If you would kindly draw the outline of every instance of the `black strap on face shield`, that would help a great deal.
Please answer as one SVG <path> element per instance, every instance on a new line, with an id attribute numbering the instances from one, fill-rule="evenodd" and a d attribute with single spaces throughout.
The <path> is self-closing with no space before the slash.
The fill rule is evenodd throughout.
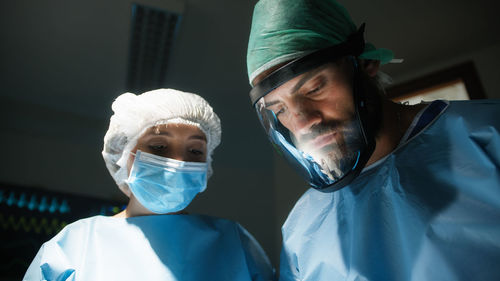
<path id="1" fill-rule="evenodd" d="M 350 55 L 357 57 L 363 52 L 365 44 L 363 36 L 365 26 L 364 22 L 360 27 L 357 32 L 354 33 L 343 43 L 322 49 L 292 61 L 277 69 L 253 87 L 250 93 L 250 98 L 253 106 L 261 98 L 288 81 L 299 75 L 326 63 L 333 61 L 343 56 Z"/>

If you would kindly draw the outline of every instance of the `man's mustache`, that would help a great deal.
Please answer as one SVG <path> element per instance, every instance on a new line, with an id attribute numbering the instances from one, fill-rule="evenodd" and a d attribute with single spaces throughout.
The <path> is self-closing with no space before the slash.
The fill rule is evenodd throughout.
<path id="1" fill-rule="evenodd" d="M 332 120 L 326 123 L 321 123 L 311 126 L 310 131 L 309 133 L 303 134 L 298 137 L 299 143 L 306 143 L 313 140 L 319 136 L 337 131 L 338 131 L 344 127 L 346 122 L 342 121 L 334 120 Z"/>

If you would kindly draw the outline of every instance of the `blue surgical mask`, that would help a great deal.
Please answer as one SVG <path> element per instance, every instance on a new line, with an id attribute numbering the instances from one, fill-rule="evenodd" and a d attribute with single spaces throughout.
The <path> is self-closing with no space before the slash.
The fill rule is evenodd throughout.
<path id="1" fill-rule="evenodd" d="M 180 211 L 189 205 L 195 196 L 206 189 L 208 164 L 204 162 L 186 162 L 168 158 L 162 157 L 137 150 L 134 162 L 128 178 L 126 182 L 134 195 L 143 206 L 152 212 L 162 214 Z"/>

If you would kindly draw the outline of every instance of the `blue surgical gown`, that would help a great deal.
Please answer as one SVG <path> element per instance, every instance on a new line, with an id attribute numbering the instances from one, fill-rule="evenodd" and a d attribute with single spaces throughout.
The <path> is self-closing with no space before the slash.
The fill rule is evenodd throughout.
<path id="1" fill-rule="evenodd" d="M 52 239 L 44 243 L 26 273 L 23 280 L 86 280 L 90 281 L 105 280 L 190 280 L 194 281 L 205 280 L 272 280 L 273 272 L 267 256 L 254 238 L 238 224 L 228 220 L 206 216 L 192 215 L 153 215 L 128 218 L 119 218 L 98 216 L 80 220 L 67 226 Z"/>
<path id="2" fill-rule="evenodd" d="M 385 281 L 458 280 L 500 280 L 500 101 L 450 102 L 446 109 L 427 126 L 413 137 L 402 143 L 389 155 L 366 168 L 349 186 L 332 193 L 324 193 L 310 189 L 298 200 L 282 228 L 283 238 L 280 266 L 280 280 L 381 280 Z"/>

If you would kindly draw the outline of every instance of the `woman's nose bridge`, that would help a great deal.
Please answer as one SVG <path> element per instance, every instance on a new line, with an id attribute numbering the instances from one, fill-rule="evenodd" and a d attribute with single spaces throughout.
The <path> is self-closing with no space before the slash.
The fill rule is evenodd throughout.
<path id="1" fill-rule="evenodd" d="M 168 158 L 175 159 L 175 160 L 184 161 L 185 157 L 185 153 L 184 144 L 185 143 L 181 142 L 174 141 L 170 143 L 171 147 L 170 152 Z"/>

